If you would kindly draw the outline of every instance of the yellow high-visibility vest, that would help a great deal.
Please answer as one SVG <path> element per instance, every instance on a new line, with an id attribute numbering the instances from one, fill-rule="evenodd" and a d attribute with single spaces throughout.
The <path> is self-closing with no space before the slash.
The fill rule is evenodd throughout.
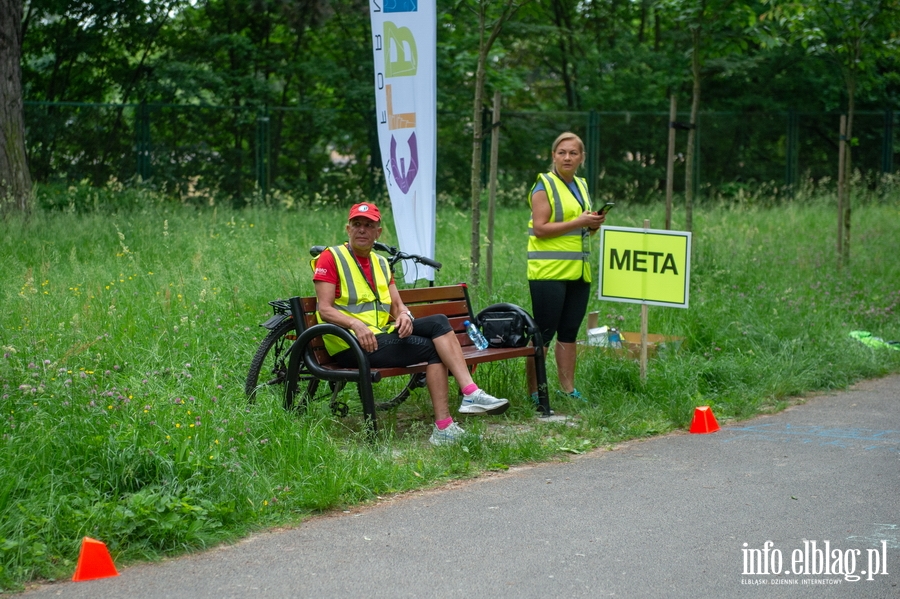
<path id="1" fill-rule="evenodd" d="M 362 320 L 374 334 L 393 332 L 394 326 L 388 326 L 391 305 L 390 288 L 391 273 L 387 260 L 374 252 L 370 254 L 371 270 L 375 285 L 374 292 L 351 250 L 344 245 L 327 248 L 333 254 L 340 277 L 340 296 L 335 299 L 335 307 L 343 313 Z M 331 356 L 350 347 L 335 335 L 324 335 L 323 340 L 327 351 Z M 325 322 L 317 310 L 317 319 L 320 324 Z"/>
<path id="2" fill-rule="evenodd" d="M 590 259 L 590 231 L 586 228 L 577 229 L 554 238 L 539 238 L 534 235 L 533 218 L 529 223 L 527 274 L 528 280 L 574 280 L 581 279 L 587 282 L 591 282 Z M 585 179 L 578 177 L 573 178 L 585 203 L 583 207 L 564 181 L 554 173 L 546 173 L 538 176 L 538 181 L 542 182 L 548 197 L 551 209 L 550 222 L 563 222 L 575 219 L 585 210 L 591 210 L 591 203 Z M 536 180 L 528 196 L 528 202 L 530 208 Z"/>

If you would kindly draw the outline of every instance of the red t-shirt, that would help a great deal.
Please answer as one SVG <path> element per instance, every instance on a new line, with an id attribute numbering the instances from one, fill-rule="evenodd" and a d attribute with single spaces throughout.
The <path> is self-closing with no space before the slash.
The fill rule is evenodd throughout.
<path id="1" fill-rule="evenodd" d="M 328 250 L 321 252 L 316 263 L 313 281 L 321 281 L 331 283 L 335 285 L 335 298 L 340 297 L 340 276 L 333 253 Z M 366 257 L 356 256 L 365 277 L 371 285 L 374 285 L 371 269 L 371 261 L 370 257 Z M 390 283 L 394 283 L 393 276 L 391 276 Z"/>

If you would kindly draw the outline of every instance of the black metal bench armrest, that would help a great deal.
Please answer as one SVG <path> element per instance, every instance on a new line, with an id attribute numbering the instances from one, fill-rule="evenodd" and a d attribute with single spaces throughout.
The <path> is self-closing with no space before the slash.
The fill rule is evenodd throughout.
<path id="1" fill-rule="evenodd" d="M 315 325 L 307 329 L 302 317 L 303 311 L 301 303 L 301 297 L 295 296 L 288 299 L 291 312 L 295 315 L 294 324 L 299 341 L 306 331 L 315 330 L 315 334 L 305 337 L 303 344 L 294 343 L 290 350 L 291 357 L 296 353 L 303 357 L 310 372 L 318 378 L 329 380 L 339 380 L 354 381 L 358 379 L 358 375 L 324 368 L 320 366 L 309 348 L 309 343 L 315 338 L 327 334 L 335 335 L 345 341 L 353 351 L 357 364 L 357 369 L 362 370 L 362 364 L 365 363 L 368 370 L 368 362 L 355 336 L 346 329 L 330 323 L 323 323 Z M 377 377 L 373 382 L 378 382 L 381 378 Z"/>
<path id="2" fill-rule="evenodd" d="M 368 430 L 374 434 L 376 428 L 374 395 L 372 387 L 373 379 L 368 360 L 354 335 L 349 331 L 339 326 L 324 322 L 308 328 L 299 335 L 289 351 L 290 356 L 285 389 L 285 406 L 291 406 L 296 393 L 301 364 L 304 363 L 309 372 L 314 376 L 326 380 L 344 380 L 357 382 Z M 349 344 L 357 363 L 357 370 L 335 370 L 323 368 L 312 356 L 309 344 L 313 339 L 326 334 L 335 335 Z"/>
<path id="3" fill-rule="evenodd" d="M 316 377 L 327 380 L 337 380 L 356 381 L 362 378 L 371 378 L 370 368 L 367 357 L 353 334 L 340 326 L 328 323 L 323 323 L 311 327 L 303 331 L 296 340 L 289 351 L 290 358 L 288 373 L 294 372 L 293 365 L 297 361 L 297 370 L 299 371 L 301 356 L 309 372 Z M 348 344 L 357 362 L 357 371 L 349 370 L 337 370 L 322 367 L 312 355 L 310 345 L 313 339 L 327 334 L 336 336 Z"/>

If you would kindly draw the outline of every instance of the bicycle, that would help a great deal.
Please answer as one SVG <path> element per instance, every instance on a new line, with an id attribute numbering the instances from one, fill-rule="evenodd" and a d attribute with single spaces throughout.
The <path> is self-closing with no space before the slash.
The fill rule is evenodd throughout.
<path id="1" fill-rule="evenodd" d="M 283 395 L 288 366 L 290 349 L 297 337 L 294 319 L 289 302 L 283 299 L 268 301 L 273 310 L 273 316 L 259 325 L 269 331 L 259 346 L 251 362 L 245 384 L 245 393 L 250 403 L 255 403 L 257 397 L 267 389 L 279 397 Z M 387 254 L 392 274 L 397 263 L 410 260 L 414 266 L 421 264 L 432 267 L 438 272 L 442 267 L 441 263 L 423 256 L 402 252 L 398 248 L 379 242 L 375 242 L 374 249 Z M 405 401 L 414 390 L 425 386 L 425 373 L 411 374 L 396 395 L 375 404 L 377 410 L 383 411 L 395 408 Z M 320 381 L 301 367 L 297 389 L 303 389 L 301 405 L 324 398 L 325 394 L 318 396 Z M 327 394 L 331 396 L 330 407 L 334 414 L 343 417 L 349 414 L 349 405 L 336 399 L 345 386 L 346 382 L 329 382 Z M 314 258 L 326 250 L 326 246 L 312 246 L 309 253 Z M 264 372 L 272 376 L 261 382 L 260 377 Z"/>

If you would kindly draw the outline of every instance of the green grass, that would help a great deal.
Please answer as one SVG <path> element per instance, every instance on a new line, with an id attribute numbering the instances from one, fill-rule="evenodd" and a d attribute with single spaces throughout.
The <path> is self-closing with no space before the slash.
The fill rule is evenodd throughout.
<path id="1" fill-rule="evenodd" d="M 341 241 L 346 207 L 232 211 L 172 206 L 148 201 L 144 209 L 114 214 L 45 212 L 2 222 L 0 406 L 0 589 L 17 589 L 29 580 L 71 577 L 83 535 L 106 541 L 118 564 L 175 554 L 234 539 L 254 529 L 297 521 L 306 515 L 523 462 L 559 459 L 622 440 L 687 428 L 696 405 L 711 405 L 720 423 L 782 408 L 791 397 L 812 391 L 842 388 L 857 380 L 900 370 L 900 352 L 873 350 L 847 337 L 850 330 L 862 328 L 886 339 L 900 339 L 900 267 L 896 258 L 900 236 L 900 201 L 896 198 L 855 208 L 851 266 L 838 269 L 834 251 L 835 209 L 826 199 L 768 208 L 705 206 L 696 211 L 689 310 L 650 307 L 650 332 L 684 336 L 682 349 L 651 361 L 645 383 L 635 362 L 596 352 L 581 356 L 577 384 L 591 404 L 553 398 L 555 412 L 575 416 L 574 424 L 536 423 L 526 395 L 521 361 L 479 366 L 475 378 L 484 388 L 513 400 L 511 410 L 499 418 L 462 420 L 473 436 L 458 446 L 435 449 L 426 443 L 432 414 L 426 391 L 419 390 L 395 412 L 380 416 L 382 431 L 373 445 L 363 439 L 359 403 L 351 390 L 343 396 L 352 409 L 347 419 L 333 417 L 324 402 L 314 404 L 304 417 L 284 412 L 274 398 L 249 407 L 243 395 L 243 378 L 269 312 L 268 299 L 311 294 L 308 246 Z M 506 300 L 531 308 L 524 279 L 525 208 L 498 211 L 493 293 L 481 285 L 472 289 L 476 308 Z M 437 282 L 450 283 L 467 280 L 470 219 L 464 212 L 442 207 L 438 215 L 438 259 L 445 263 Z M 637 332 L 640 306 L 591 300 L 590 310 L 599 310 L 601 322 Z M 614 225 L 660 227 L 663 209 L 618 205 L 609 220 Z"/>

